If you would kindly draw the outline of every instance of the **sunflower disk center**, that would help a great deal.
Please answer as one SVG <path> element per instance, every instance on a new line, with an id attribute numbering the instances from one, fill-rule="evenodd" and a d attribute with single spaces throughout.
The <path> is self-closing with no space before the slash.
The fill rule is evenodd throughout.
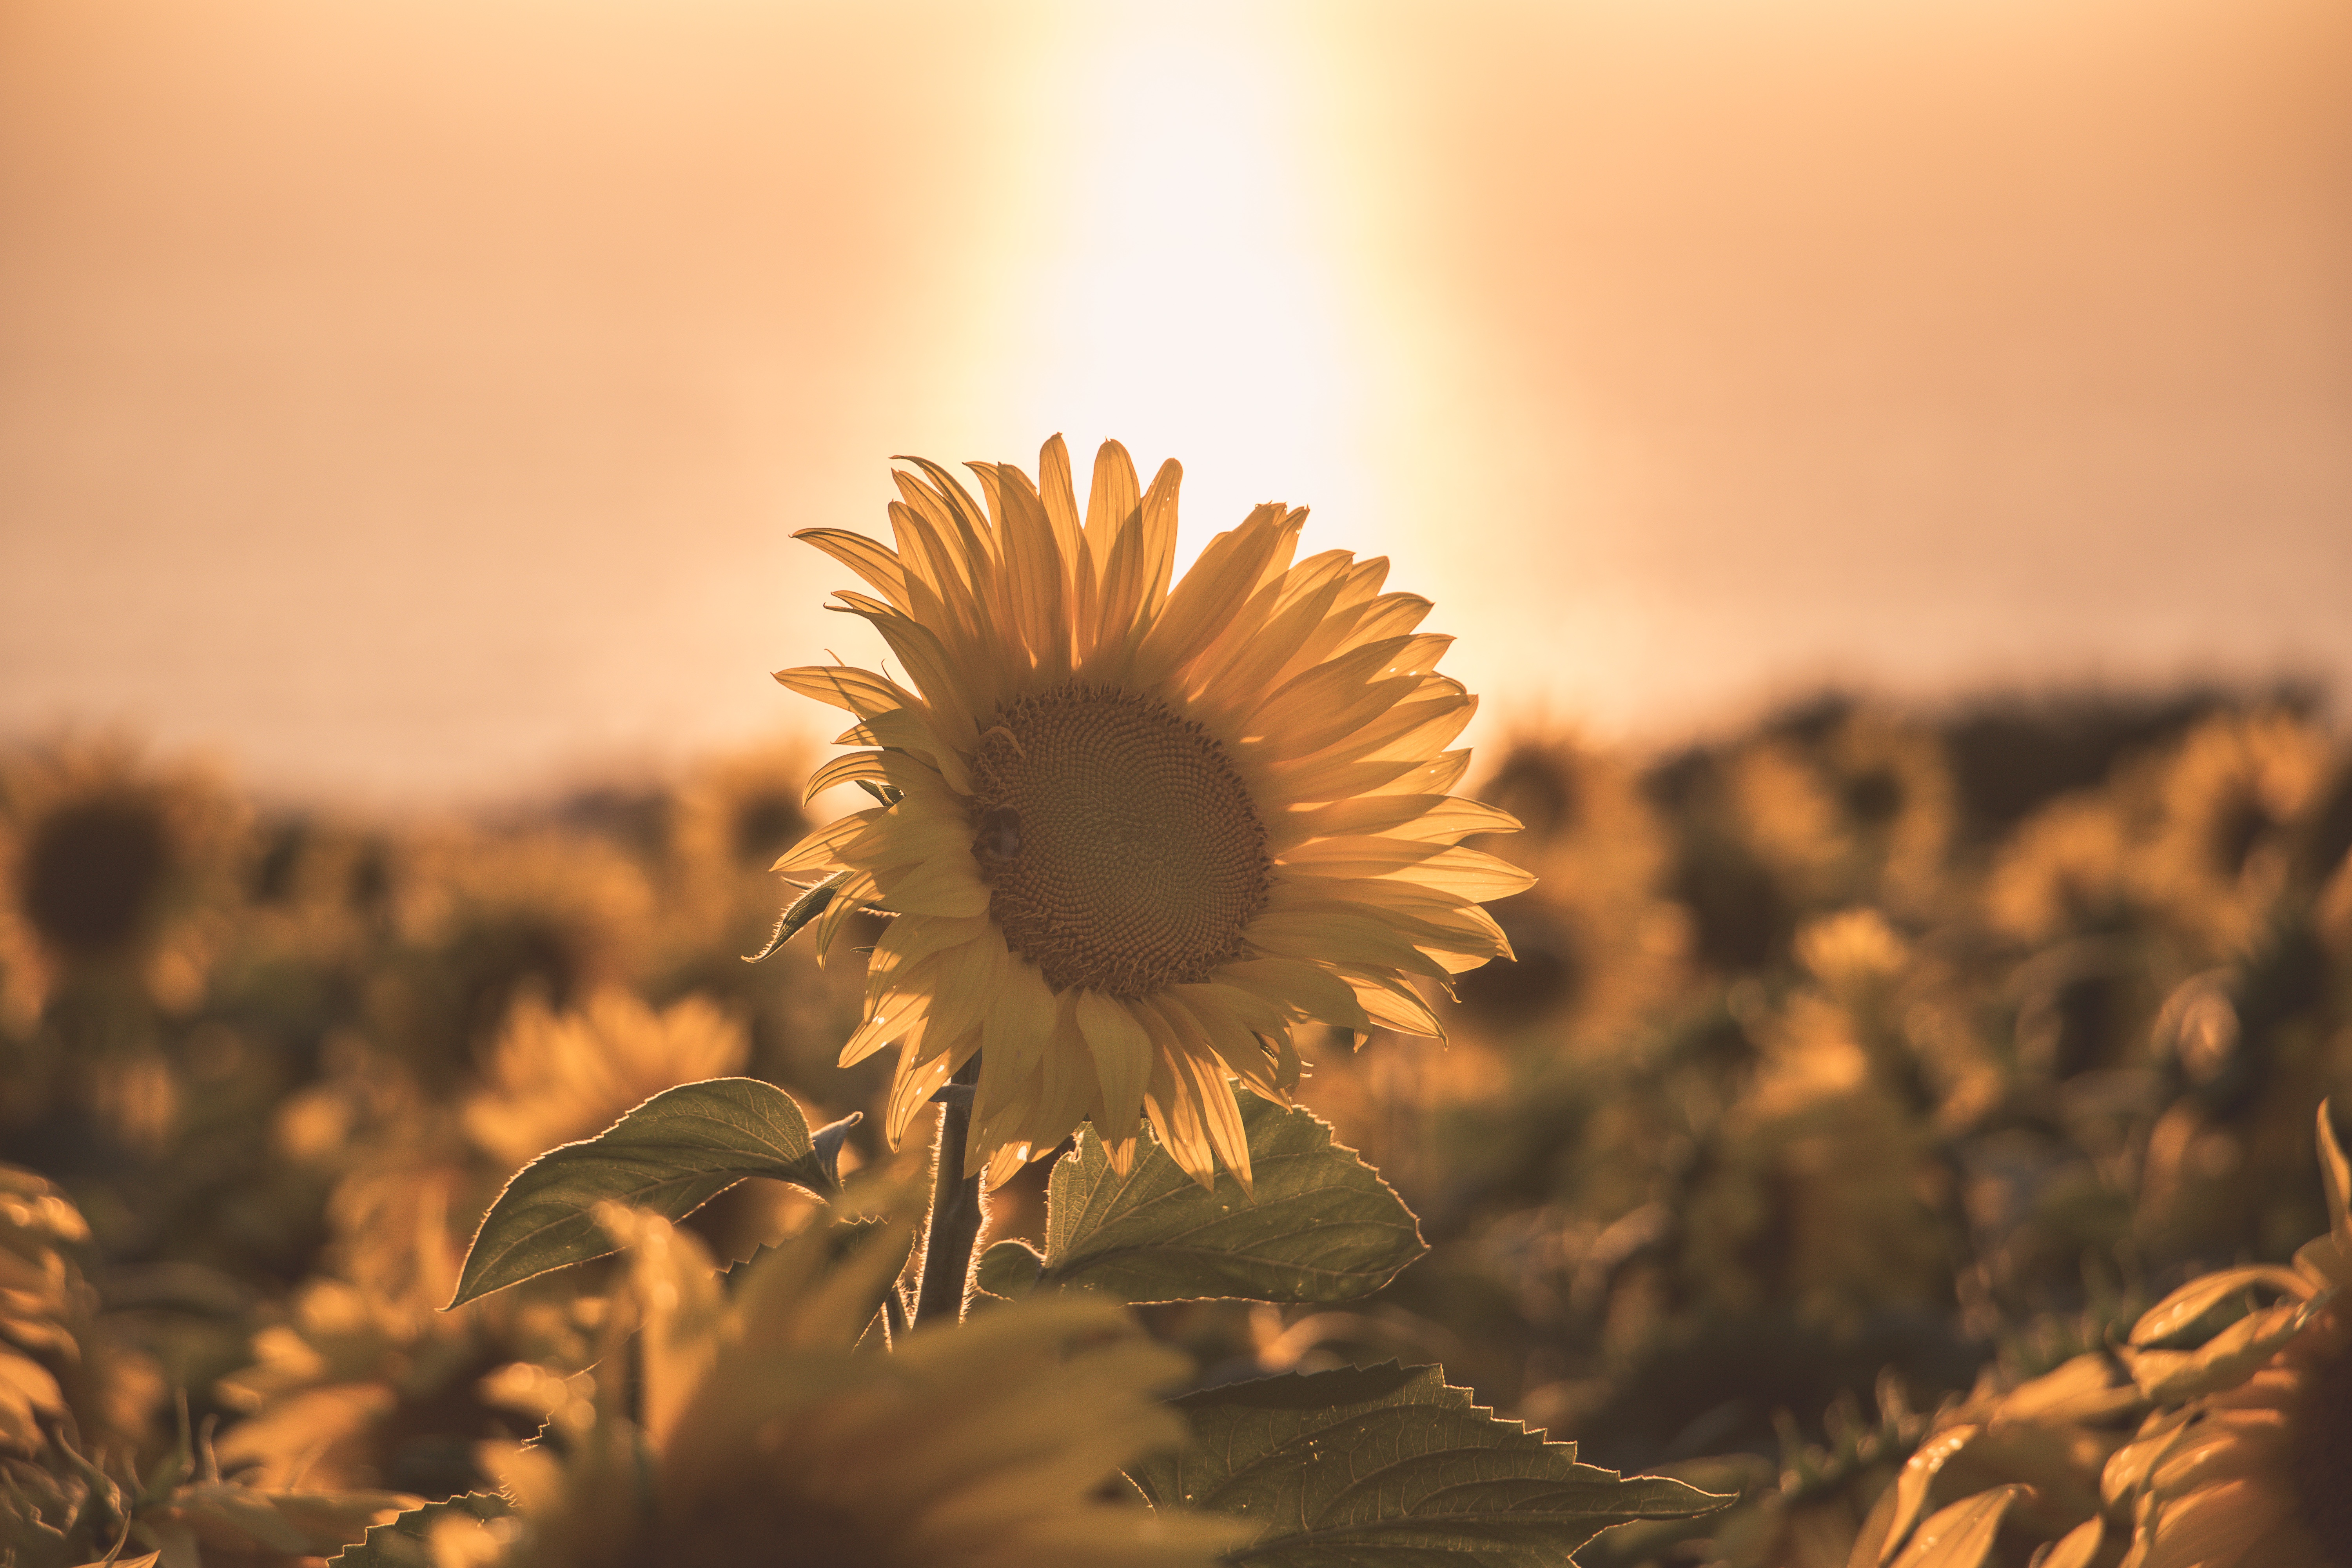
<path id="1" fill-rule="evenodd" d="M 992 889 L 991 913 L 1012 949 L 1037 963 L 1056 992 L 1076 986 L 1126 997 L 1142 996 L 1171 984 L 1205 979 L 1215 965 L 1241 955 L 1240 932 L 1265 905 L 1270 876 L 1264 828 L 1246 788 L 1214 739 L 1150 697 L 1074 684 L 1017 700 L 1001 709 L 974 758 L 973 851 Z"/>

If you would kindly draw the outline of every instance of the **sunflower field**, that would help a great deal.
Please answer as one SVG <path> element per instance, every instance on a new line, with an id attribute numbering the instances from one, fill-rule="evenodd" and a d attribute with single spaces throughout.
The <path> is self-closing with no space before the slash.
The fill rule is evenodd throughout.
<path id="1" fill-rule="evenodd" d="M 778 680 L 847 713 L 839 752 L 785 746 L 709 760 L 666 787 L 593 790 L 494 816 L 382 823 L 260 805 L 221 778 L 112 741 L 24 743 L 0 756 L 0 1559 L 6 1568 L 771 1563 L 1679 1568 L 2347 1568 L 2352 1540 L 2352 746 L 2297 689 L 1990 699 L 1929 710 L 1827 696 L 1669 753 L 1524 731 L 1475 757 L 1453 744 L 1475 708 L 1383 562 L 1295 554 L 1303 511 L 1262 507 L 1175 574 L 1176 468 L 1144 485 L 1114 444 L 1080 489 L 1058 437 L 1036 465 L 901 473 L 887 543 L 842 529 L 805 536 L 865 584 L 838 596 L 891 650 L 884 670 L 794 664 Z"/>

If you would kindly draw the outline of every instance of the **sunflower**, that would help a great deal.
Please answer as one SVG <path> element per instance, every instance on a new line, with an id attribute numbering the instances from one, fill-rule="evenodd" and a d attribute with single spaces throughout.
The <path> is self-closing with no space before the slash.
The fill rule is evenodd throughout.
<path id="1" fill-rule="evenodd" d="M 563 1447 L 488 1444 L 483 1454 L 518 1513 L 488 1525 L 457 1516 L 434 1532 L 434 1556 L 442 1568 L 560 1568 L 733 1563 L 959 1568 L 1045 1563 L 1118 1568 L 1203 1568 L 1231 1538 L 1230 1521 L 1152 1512 L 1129 1489 L 1126 1502 L 1104 1500 L 1118 1465 L 1180 1437 L 1181 1423 L 1150 1392 L 1190 1370 L 1187 1357 L 1143 1339 L 1123 1310 L 1098 1300 L 1020 1302 L 958 1324 L 919 1329 L 885 1353 L 854 1348 L 907 1253 L 907 1229 L 882 1226 L 854 1243 L 839 1267 L 825 1267 L 838 1226 L 815 1226 L 760 1258 L 732 1295 L 721 1289 L 697 1239 L 653 1216 L 604 1206 L 602 1216 L 631 1250 L 631 1278 L 615 1325 L 638 1324 L 636 1357 L 605 1356 L 593 1405 L 557 1423 Z M 618 1414 L 633 1391 L 635 1419 Z"/>
<path id="2" fill-rule="evenodd" d="M 2126 1568 L 2352 1568 L 2352 1308 L 2344 1294 L 2352 1276 L 2352 1173 L 2323 1105 L 2318 1115 L 2319 1154 L 2331 1216 L 2331 1231 L 2303 1247 L 2291 1266 L 2237 1268 L 2191 1281 L 2149 1311 L 2133 1331 L 2128 1356 L 2143 1390 L 2168 1405 L 2148 1418 L 2137 1441 L 2117 1452 L 2105 1469 L 2105 1485 L 2110 1502 L 2132 1504 L 2138 1529 Z M 2218 1305 L 2256 1289 L 2273 1289 L 2286 1299 L 2249 1315 L 2197 1350 L 2167 1350 L 2159 1342 Z"/>
<path id="3" fill-rule="evenodd" d="M 31 749 L 0 762 L 0 1020 L 28 1026 L 61 982 L 76 974 L 126 974 L 166 1008 L 184 1009 L 196 1001 L 224 932 L 247 814 L 216 782 L 194 768 L 163 769 L 142 764 L 128 746 L 106 743 Z"/>
<path id="4" fill-rule="evenodd" d="M 494 1047 L 515 1004 L 532 996 L 555 1008 L 572 1007 L 608 986 L 629 984 L 642 970 L 655 926 L 655 895 L 641 867 L 623 850 L 595 835 L 546 830 L 511 835 L 457 833 L 424 839 L 407 858 L 394 899 L 394 923 L 402 951 L 371 991 L 374 1029 L 436 1096 L 452 1093 Z"/>
<path id="5" fill-rule="evenodd" d="M 2151 898 L 2168 910 L 2182 928 L 2205 936 L 2221 954 L 2240 951 L 2258 938 L 2270 906 L 2291 877 L 2295 841 L 2324 800 L 2336 750 L 2324 729 L 2297 715 L 2274 710 L 2218 716 L 2189 733 L 2153 777 L 2154 822 L 2135 868 Z"/>
<path id="6" fill-rule="evenodd" d="M 820 826 L 776 863 L 786 877 L 831 876 L 835 898 L 817 925 L 821 952 L 863 905 L 896 914 L 869 960 L 866 1016 L 841 1054 L 845 1066 L 894 1044 L 901 1050 L 886 1131 L 895 1144 L 915 1110 L 977 1054 L 980 1059 L 966 1167 L 996 1184 L 1091 1120 L 1118 1170 L 1128 1170 L 1144 1117 L 1179 1165 L 1207 1184 L 1219 1159 L 1246 1186 L 1250 1162 L 1229 1078 L 1285 1104 L 1302 1070 L 1292 1032 L 1302 1022 L 1443 1037 L 1415 977 L 1441 984 L 1510 948 L 1479 902 L 1521 890 L 1528 875 L 1458 840 L 1518 826 L 1507 813 L 1451 795 L 1469 752 L 1447 748 L 1474 713 L 1475 699 L 1434 668 L 1451 639 L 1417 631 L 1430 601 L 1382 589 L 1388 563 L 1334 551 L 1293 562 L 1305 511 L 1267 504 L 1212 542 L 1172 588 L 1180 468 L 1171 460 L 1143 490 L 1122 447 L 1102 447 L 1082 523 L 1061 438 L 1042 450 L 1038 484 L 1012 465 L 977 464 L 986 510 L 942 468 L 918 458 L 889 510 L 897 549 L 842 530 L 802 532 L 883 595 L 843 591 L 842 605 L 877 628 L 913 683 L 844 666 L 783 669 L 776 679 L 859 720 L 837 742 L 866 748 L 825 764 L 809 789 L 862 781 L 886 803 Z"/>

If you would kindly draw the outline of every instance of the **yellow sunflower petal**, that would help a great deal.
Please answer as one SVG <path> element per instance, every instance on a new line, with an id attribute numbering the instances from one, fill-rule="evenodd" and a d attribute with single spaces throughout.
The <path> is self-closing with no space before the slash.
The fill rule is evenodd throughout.
<path id="1" fill-rule="evenodd" d="M 1067 447 L 1058 433 L 1041 446 L 1036 487 L 1064 560 L 1069 563 L 1074 580 L 1085 575 L 1087 549 L 1082 520 L 1077 509 Z"/>
<path id="2" fill-rule="evenodd" d="M 1058 999 L 1054 1025 L 1042 1067 L 1042 1084 L 1036 1117 L 1029 1141 L 1043 1147 L 1052 1147 L 1074 1131 L 1100 1095 L 1092 1058 L 1075 1018 L 1076 993 L 1066 993 Z"/>
<path id="3" fill-rule="evenodd" d="M 1401 661 L 1418 662 L 1441 651 L 1451 638 L 1412 637 L 1386 639 L 1354 649 L 1293 679 L 1255 708 L 1244 721 L 1243 743 L 1263 746 L 1267 755 L 1282 758 L 1307 756 L 1343 739 L 1396 704 L 1412 690 L 1411 679 L 1426 671 L 1402 667 Z"/>
<path id="4" fill-rule="evenodd" d="M 920 715 L 902 710 L 865 721 L 836 738 L 835 744 L 879 747 L 902 752 L 918 759 L 935 769 L 948 786 L 962 794 L 970 792 L 970 778 L 963 757 L 943 742 Z"/>
<path id="5" fill-rule="evenodd" d="M 997 998 L 1008 985 L 1003 970 L 1010 960 L 1001 933 L 990 923 L 982 921 L 982 933 L 971 941 L 941 952 L 930 981 L 939 995 L 930 1012 L 930 1028 L 947 1044 L 953 1045 L 976 1030 L 982 1030 Z"/>
<path id="6" fill-rule="evenodd" d="M 1476 703 L 1451 681 L 1441 679 L 1431 691 L 1432 682 L 1398 682 L 1410 689 L 1359 727 L 1315 753 L 1286 753 L 1298 760 L 1276 764 L 1276 776 L 1286 778 L 1289 768 L 1309 766 L 1338 759 L 1370 760 L 1398 758 L 1427 759 L 1440 753 L 1476 713 Z"/>
<path id="7" fill-rule="evenodd" d="M 1335 974 L 1320 965 L 1294 959 L 1263 958 L 1224 964 L 1216 971 L 1217 980 L 1252 994 L 1290 1017 L 1320 1022 L 1367 1034 L 1372 1026 L 1350 989 Z"/>
<path id="8" fill-rule="evenodd" d="M 901 1041 L 901 1060 L 886 1106 L 885 1127 L 887 1143 L 894 1150 L 900 1146 L 911 1120 L 951 1078 L 959 1064 L 947 1053 L 926 1054 L 924 1033 L 919 1026 Z"/>
<path id="9" fill-rule="evenodd" d="M 1090 492 L 1084 529 L 1090 554 L 1098 562 L 1107 562 L 1115 537 L 1137 513 L 1140 500 L 1140 488 L 1133 463 L 1121 443 L 1107 439 L 1098 449 L 1091 473 Z"/>
<path id="10" fill-rule="evenodd" d="M 919 709 L 920 700 L 886 677 L 874 672 L 850 667 L 819 666 L 794 668 L 773 672 L 773 679 L 798 693 L 850 711 L 865 721 L 898 709 Z"/>
<path id="11" fill-rule="evenodd" d="M 1138 648 L 1132 679 L 1141 687 L 1154 687 L 1204 652 L 1245 605 L 1264 571 L 1287 533 L 1295 538 L 1297 524 L 1286 522 L 1286 509 L 1273 504 L 1258 507 L 1240 528 L 1214 537 L 1199 561 L 1173 592 Z"/>
<path id="12" fill-rule="evenodd" d="M 918 982 L 937 967 L 937 957 L 920 961 L 907 971 L 908 985 L 885 996 L 851 1034 L 840 1054 L 838 1066 L 852 1067 L 886 1046 L 900 1040 L 925 1017 L 934 1002 L 930 990 Z"/>
<path id="13" fill-rule="evenodd" d="M 837 852 L 841 846 L 852 841 L 882 818 L 887 808 L 877 807 L 853 812 L 813 830 L 771 865 L 770 871 L 781 875 L 833 868 L 838 866 Z"/>
<path id="14" fill-rule="evenodd" d="M 1076 1003 L 1075 1016 L 1095 1065 L 1102 1110 L 1108 1120 L 1097 1124 L 1107 1139 L 1130 1135 L 1138 1120 L 1150 1070 L 1150 1039 L 1131 1011 L 1113 998 L 1093 992 L 1081 992 Z"/>
<path id="15" fill-rule="evenodd" d="M 975 694 L 967 687 L 961 668 L 940 639 L 929 628 L 905 616 L 879 605 L 854 608 L 879 632 L 906 668 L 929 706 L 927 716 L 935 733 L 956 750 L 968 751 L 977 742 L 977 732 L 971 716 L 979 708 Z"/>
<path id="16" fill-rule="evenodd" d="M 1344 583 L 1339 571 L 1319 572 L 1303 592 L 1293 592 L 1289 584 L 1262 589 L 1258 597 L 1275 600 L 1254 616 L 1244 614 L 1187 674 L 1187 693 L 1221 721 L 1234 716 L 1232 704 L 1273 689 L 1276 676 L 1304 649 L 1309 638 L 1325 623 Z M 1293 579 L 1307 574 L 1307 570 L 1291 574 Z"/>
<path id="17" fill-rule="evenodd" d="M 1536 879 L 1530 873 L 1480 850 L 1402 839 L 1365 837 L 1324 839 L 1287 852 L 1276 863 L 1298 874 L 1343 879 L 1400 879 L 1482 902 L 1524 891 Z"/>
<path id="18" fill-rule="evenodd" d="M 1389 564 L 1383 557 L 1369 561 L 1347 563 L 1338 573 L 1339 585 L 1328 615 L 1300 644 L 1297 649 L 1255 689 L 1260 691 L 1277 689 L 1286 682 L 1349 649 L 1350 636 L 1377 595 Z"/>
<path id="19" fill-rule="evenodd" d="M 1066 608 L 1069 568 L 1041 499 L 1020 470 L 1006 465 L 977 464 L 1003 542 L 1005 566 L 999 581 L 1010 620 L 1044 679 L 1065 679 L 1071 668 L 1071 629 Z"/>
<path id="20" fill-rule="evenodd" d="M 887 809 L 854 837 L 839 845 L 834 852 L 837 863 L 861 869 L 913 865 L 970 848 L 971 828 L 936 813 L 908 812 L 903 805 Z"/>
<path id="21" fill-rule="evenodd" d="M 1373 915 L 1348 910 L 1319 909 L 1264 914 L 1248 928 L 1247 940 L 1265 955 L 1333 963 L 1355 963 L 1396 969 L 1444 980 L 1450 973 L 1389 922 Z"/>
<path id="22" fill-rule="evenodd" d="M 1193 1100 L 1214 1152 L 1243 1189 L 1245 1195 L 1254 1197 L 1254 1173 L 1244 1127 L 1232 1088 L 1223 1072 L 1212 1063 L 1190 1055 L 1174 1058 L 1180 1078 L 1190 1078 Z"/>
<path id="23" fill-rule="evenodd" d="M 880 905 L 893 912 L 945 917 L 968 917 L 984 913 L 989 906 L 988 889 L 980 879 L 968 853 L 961 858 L 952 853 L 934 857 L 919 865 L 878 868 L 871 873 Z"/>
<path id="24" fill-rule="evenodd" d="M 1214 1191 L 1215 1152 L 1202 1120 L 1200 1107 L 1190 1090 L 1187 1074 L 1184 1088 L 1179 1089 L 1180 1054 L 1155 1047 L 1150 1080 L 1143 1102 L 1143 1111 L 1158 1143 L 1174 1163 L 1204 1190 Z"/>
<path id="25" fill-rule="evenodd" d="M 1278 854 L 1318 838 L 1371 835 L 1428 842 L 1448 842 L 1475 834 L 1521 831 L 1523 826 L 1513 815 L 1494 806 L 1456 797 L 1438 795 L 1383 795 L 1345 800 L 1327 805 L 1286 813 L 1269 824 L 1269 845 Z"/>
<path id="26" fill-rule="evenodd" d="M 869 1006 L 895 984 L 895 978 L 915 961 L 950 947 L 978 939 L 989 927 L 984 918 L 946 919 L 924 916 L 908 916 L 888 921 L 866 962 L 866 994 Z"/>
<path id="27" fill-rule="evenodd" d="M 887 782 L 887 776 L 881 753 L 877 752 L 858 752 L 832 759 L 813 773 L 803 794 L 802 801 L 804 805 L 825 789 L 862 780 Z"/>
<path id="28" fill-rule="evenodd" d="M 1174 987 L 1138 1007 L 1156 1011 L 1179 1044 L 1197 1058 L 1214 1058 L 1255 1092 L 1267 1099 L 1281 1099 L 1277 1064 L 1269 1057 L 1260 1037 L 1204 988 Z"/>
<path id="29" fill-rule="evenodd" d="M 1444 1039 L 1447 1032 L 1423 999 L 1409 984 L 1393 974 L 1365 965 L 1340 963 L 1333 966 L 1336 975 L 1348 985 L 1369 1017 L 1381 1026 L 1411 1036 Z"/>
<path id="30" fill-rule="evenodd" d="M 906 592 L 904 569 L 896 552 L 878 542 L 847 531 L 818 528 L 798 531 L 793 537 L 814 544 L 857 574 L 902 610 L 909 608 Z"/>

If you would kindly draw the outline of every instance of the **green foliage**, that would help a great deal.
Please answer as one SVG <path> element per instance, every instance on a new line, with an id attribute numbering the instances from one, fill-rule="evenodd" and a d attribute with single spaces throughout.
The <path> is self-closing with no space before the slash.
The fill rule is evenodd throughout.
<path id="1" fill-rule="evenodd" d="M 472 1492 L 408 1510 L 386 1523 L 369 1529 L 362 1540 L 349 1546 L 327 1561 L 346 1568 L 435 1568 L 431 1537 L 434 1525 L 442 1519 L 468 1519 L 485 1521 L 508 1518 L 513 1510 L 505 1498 L 494 1493 Z"/>
<path id="2" fill-rule="evenodd" d="M 1213 1193 L 1203 1190 L 1153 1143 L 1140 1147 L 1130 1173 L 1119 1177 L 1091 1129 L 1081 1129 L 1075 1150 L 1056 1164 L 1050 1177 L 1047 1240 L 1038 1287 L 1085 1287 L 1139 1302 L 1226 1298 L 1285 1303 L 1326 1302 L 1358 1299 L 1380 1289 L 1426 1250 L 1415 1217 L 1389 1185 L 1351 1151 L 1332 1142 L 1330 1127 L 1310 1113 L 1245 1097 L 1243 1114 L 1255 1174 L 1254 1194 L 1220 1170 Z"/>
<path id="3" fill-rule="evenodd" d="M 1636 1520 L 1684 1518 L 1712 1511 L 1729 1500 L 1663 1477 L 1623 1479 L 1615 1472 L 1576 1462 L 1574 1445 L 1556 1443 L 1473 1404 L 1468 1390 L 1446 1385 L 1440 1369 L 1391 1364 L 1233 1384 L 1178 1399 L 1192 1426 L 1191 1442 L 1129 1472 L 1155 1505 L 1207 1509 L 1238 1515 L 1262 1526 L 1254 1540 L 1229 1559 L 1275 1568 L 1402 1568 L 1468 1558 L 1493 1568 L 1558 1563 L 1604 1529 Z"/>
<path id="4" fill-rule="evenodd" d="M 833 1186 L 831 1172 L 796 1103 L 780 1089 L 753 1079 L 721 1079 L 685 1085 L 656 1094 L 598 1137 L 550 1151 L 517 1173 L 485 1215 L 467 1254 L 451 1307 L 554 1269 L 608 1255 L 616 1248 L 593 1215 L 596 1205 L 608 1200 L 651 1210 L 671 1220 L 680 1219 L 744 1177 L 761 1176 L 791 1182 L 820 1194 Z"/>

